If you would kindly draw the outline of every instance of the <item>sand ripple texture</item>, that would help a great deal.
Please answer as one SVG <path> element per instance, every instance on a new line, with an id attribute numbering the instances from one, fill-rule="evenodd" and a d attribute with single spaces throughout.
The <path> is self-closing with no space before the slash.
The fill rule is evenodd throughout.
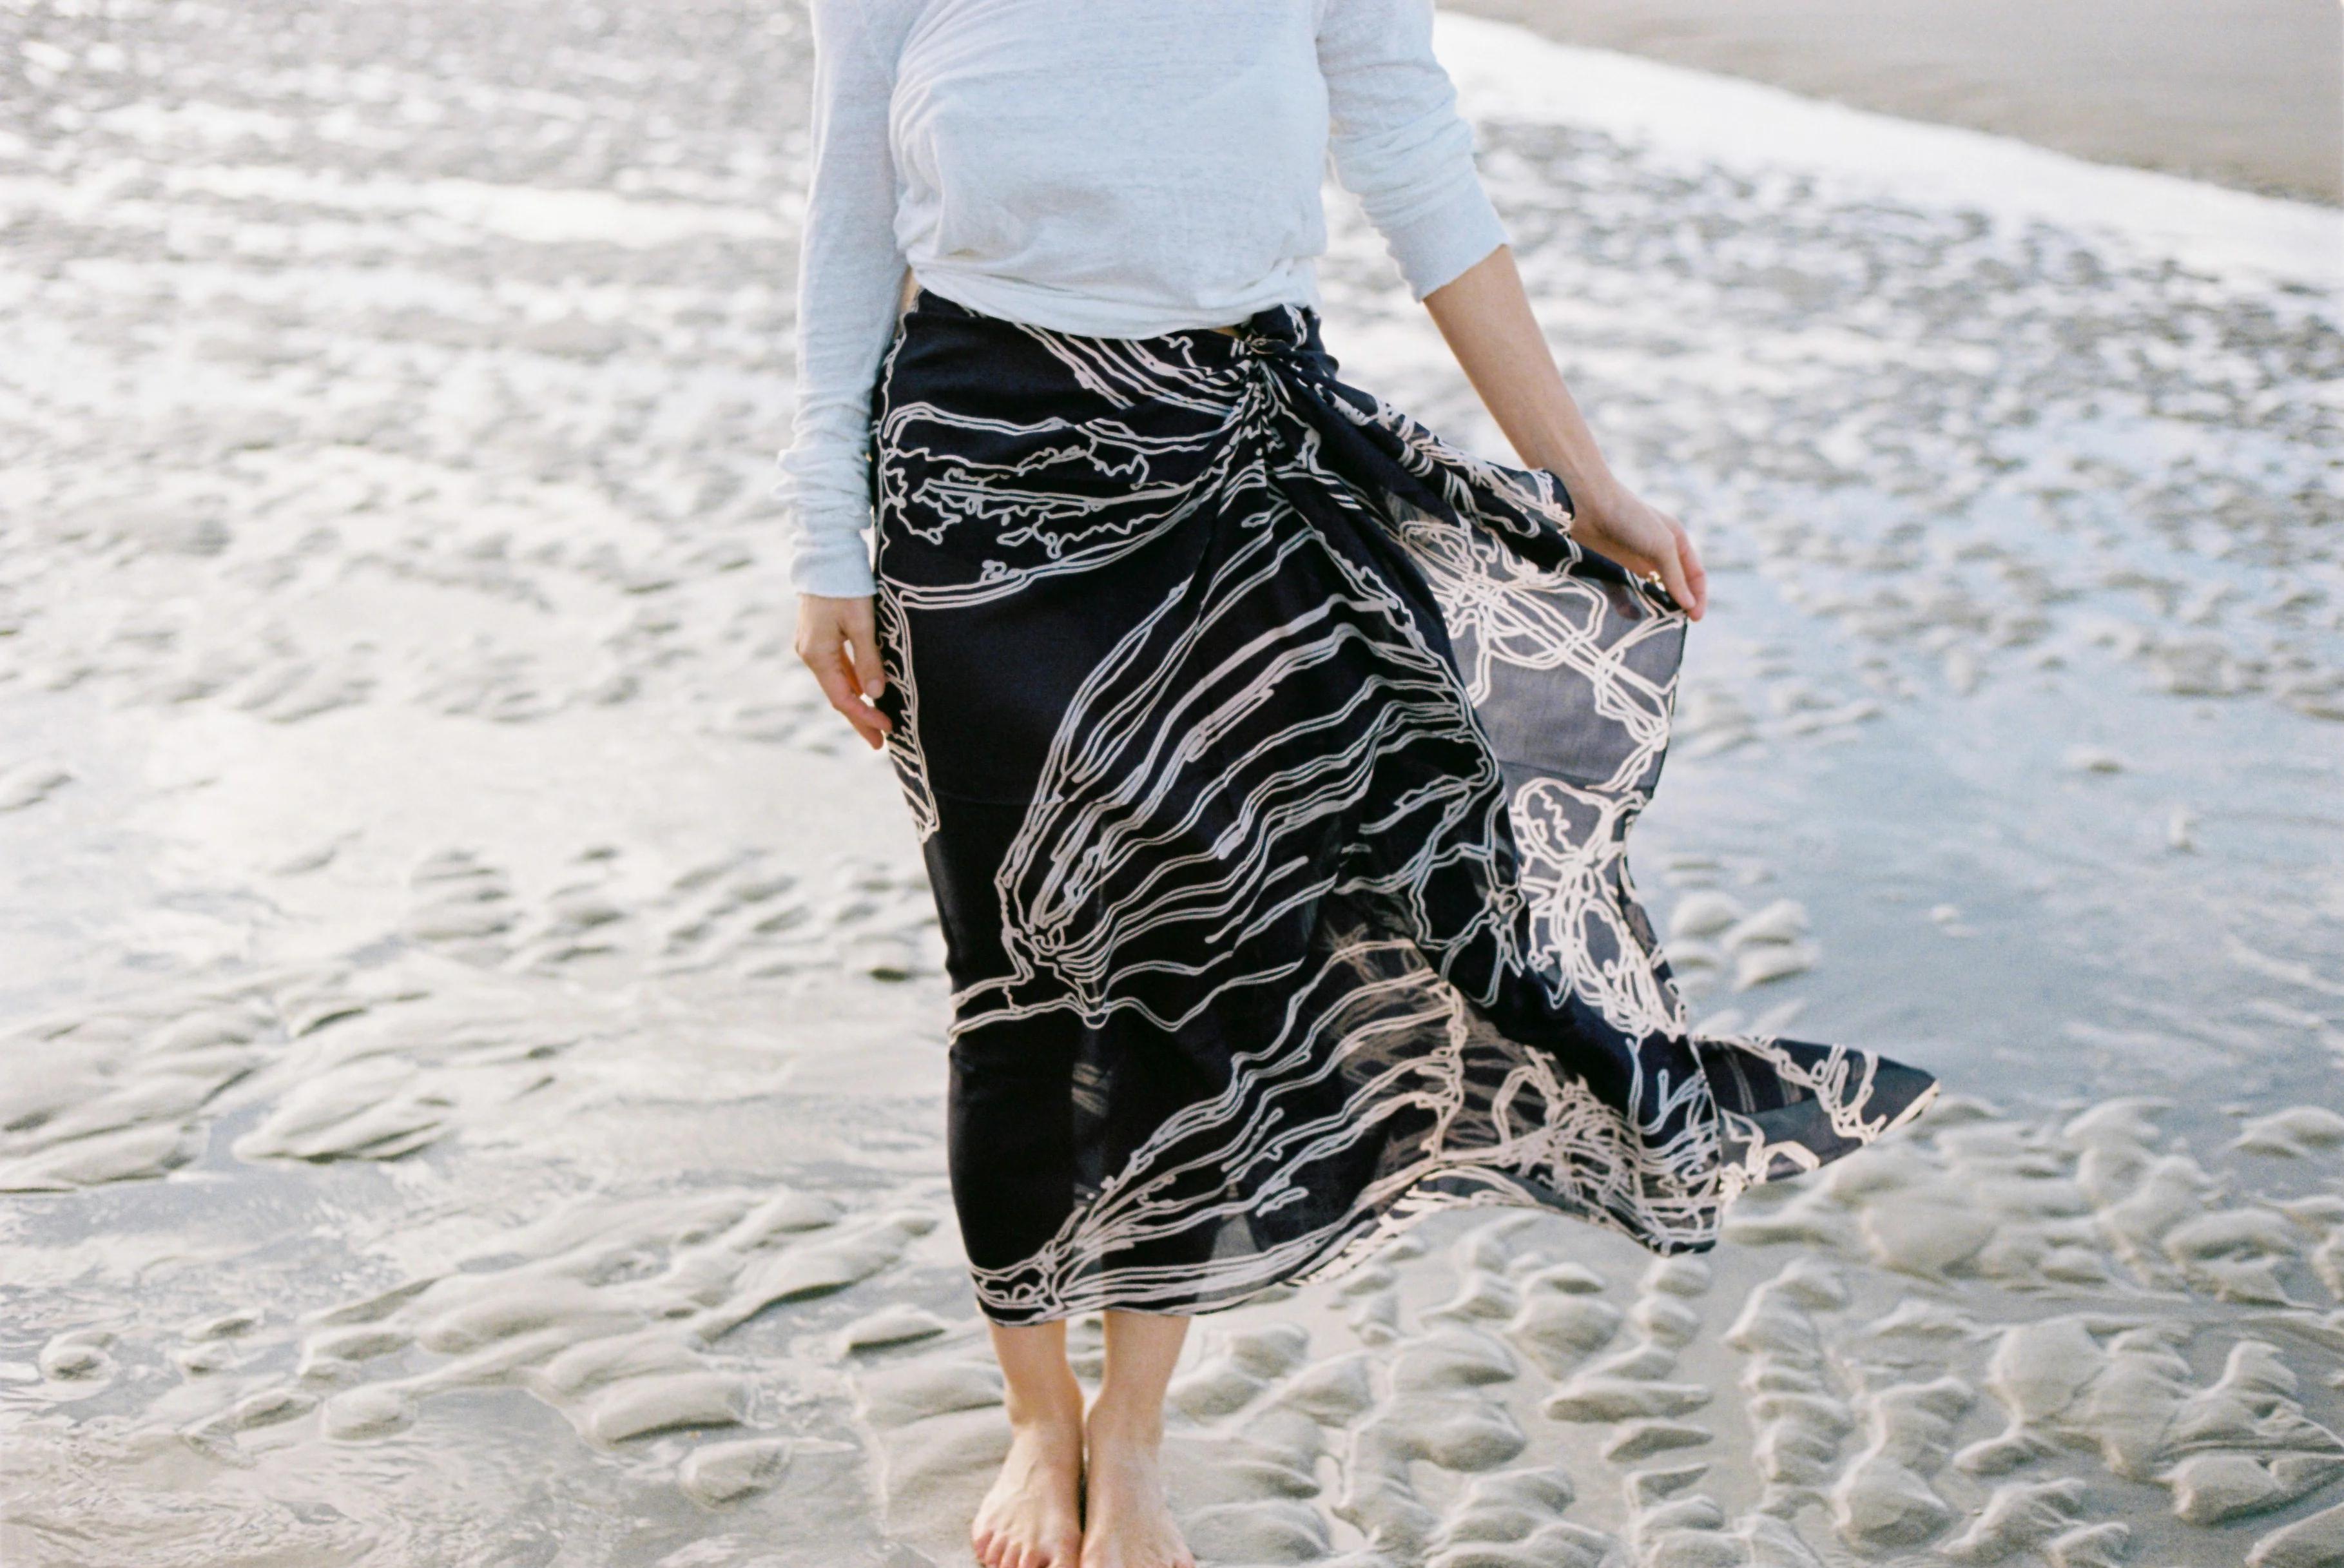
<path id="1" fill-rule="evenodd" d="M 943 1176 L 941 949 L 909 823 L 883 760 L 860 751 L 797 669 L 767 489 L 789 402 L 808 41 L 794 5 L 0 4 L 0 1562 L 73 1568 L 777 1568 L 950 1564 L 1005 1433 Z M 1177 1502 L 1215 1568 L 1839 1568 L 1845 1564 L 2317 1568 L 2344 1562 L 2344 476 L 2337 284 L 2239 235 L 2329 230 L 2336 216 L 2271 203 L 2236 207 L 2213 260 L 2168 221 L 2200 188 L 2062 165 L 2073 212 L 1995 187 L 1979 146 L 1448 19 L 1442 36 L 1549 332 L 1624 468 L 1700 528 L 1715 565 L 1716 612 L 1693 638 L 1674 756 L 1635 860 L 1681 976 L 1708 1024 L 1862 1038 L 1941 1072 L 1953 1093 L 1905 1141 L 1753 1198 L 1712 1256 L 1658 1263 L 1614 1238 L 1530 1214 L 1440 1216 L 1354 1276 L 1201 1323 L 1172 1399 Z M 1354 208 L 1337 200 L 1324 285 L 1345 374 L 1495 453 L 1498 438 Z"/>

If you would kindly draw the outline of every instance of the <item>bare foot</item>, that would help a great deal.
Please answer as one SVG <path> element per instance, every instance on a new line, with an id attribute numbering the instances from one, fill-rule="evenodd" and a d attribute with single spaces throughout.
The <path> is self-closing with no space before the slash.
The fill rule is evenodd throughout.
<path id="1" fill-rule="evenodd" d="M 986 1568 L 1076 1568 L 1081 1546 L 1080 1502 L 1083 1433 L 1078 1391 L 1066 1409 L 1013 1422 L 1012 1443 L 999 1475 L 980 1506 L 972 1525 L 971 1541 L 977 1561 Z"/>
<path id="2" fill-rule="evenodd" d="M 1136 1431 L 1134 1423 L 1102 1418 L 1096 1409 L 1087 1423 L 1084 1484 L 1086 1505 L 1079 1568 L 1196 1568 L 1196 1561 L 1170 1512 L 1159 1470 L 1160 1421 Z"/>

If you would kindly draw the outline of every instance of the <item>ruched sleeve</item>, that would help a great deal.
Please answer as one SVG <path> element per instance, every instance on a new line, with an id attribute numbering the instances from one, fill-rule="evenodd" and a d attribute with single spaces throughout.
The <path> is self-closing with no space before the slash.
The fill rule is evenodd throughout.
<path id="1" fill-rule="evenodd" d="M 1329 94 L 1331 152 L 1339 182 L 1359 197 L 1416 298 L 1421 298 L 1486 257 L 1509 238 L 1474 167 L 1472 129 L 1457 110 L 1453 84 L 1432 51 L 1430 0 L 1321 0 L 1317 35 L 1318 59 Z"/>
<path id="2" fill-rule="evenodd" d="M 796 290 L 797 381 L 790 445 L 781 455 L 773 496 L 783 505 L 790 539 L 789 581 L 801 592 L 845 597 L 866 595 L 874 589 L 870 553 L 862 531 L 872 522 L 867 475 L 870 408 L 874 379 L 892 335 L 906 263 L 894 235 L 897 177 L 889 144 L 888 121 L 898 39 L 886 27 L 893 7 L 870 0 L 815 0 L 812 6 L 814 52 L 809 189 L 804 210 Z"/>

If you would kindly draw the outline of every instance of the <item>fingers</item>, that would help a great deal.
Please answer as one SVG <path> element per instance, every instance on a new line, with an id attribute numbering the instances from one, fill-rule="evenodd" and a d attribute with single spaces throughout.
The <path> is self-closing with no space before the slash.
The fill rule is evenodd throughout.
<path id="1" fill-rule="evenodd" d="M 1666 512 L 1654 512 L 1666 531 L 1666 542 L 1659 549 L 1654 569 L 1671 597 L 1692 621 L 1701 620 L 1705 612 L 1707 596 L 1706 572 L 1690 535 L 1678 520 Z"/>
<path id="2" fill-rule="evenodd" d="M 1698 620 L 1698 614 L 1694 608 L 1692 590 L 1687 581 L 1681 560 L 1672 552 L 1660 561 L 1658 569 L 1662 585 L 1678 606 L 1685 610 L 1689 617 Z"/>
<path id="3" fill-rule="evenodd" d="M 854 680 L 864 699 L 875 702 L 886 688 L 883 665 L 876 645 L 874 613 L 870 600 L 853 601 L 854 607 L 844 619 Z"/>
<path id="4" fill-rule="evenodd" d="M 1692 620 L 1699 621 L 1705 612 L 1707 596 L 1706 572 L 1694 542 L 1679 524 L 1676 528 L 1676 551 L 1689 594 L 1682 602 Z"/>
<path id="5" fill-rule="evenodd" d="M 886 718 L 866 705 L 853 678 L 850 666 L 843 654 L 826 669 L 816 667 L 813 673 L 830 705 L 849 722 L 868 745 L 876 748 L 884 744 Z"/>
<path id="6" fill-rule="evenodd" d="M 872 616 L 869 601 L 831 601 L 810 597 L 801 598 L 796 651 L 815 678 L 830 705 L 850 723 L 868 746 L 882 746 L 893 723 L 868 702 L 864 693 L 884 690 L 872 632 Z M 856 666 L 867 659 L 867 673 Z"/>

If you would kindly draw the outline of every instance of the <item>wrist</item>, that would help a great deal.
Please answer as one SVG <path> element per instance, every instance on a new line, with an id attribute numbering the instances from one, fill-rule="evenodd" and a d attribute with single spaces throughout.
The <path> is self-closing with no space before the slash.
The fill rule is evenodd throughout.
<path id="1" fill-rule="evenodd" d="M 1572 501 L 1574 512 L 1591 518 L 1602 518 L 1616 515 L 1629 500 L 1628 489 L 1607 468 L 1575 476 L 1565 474 L 1566 485 Z"/>

